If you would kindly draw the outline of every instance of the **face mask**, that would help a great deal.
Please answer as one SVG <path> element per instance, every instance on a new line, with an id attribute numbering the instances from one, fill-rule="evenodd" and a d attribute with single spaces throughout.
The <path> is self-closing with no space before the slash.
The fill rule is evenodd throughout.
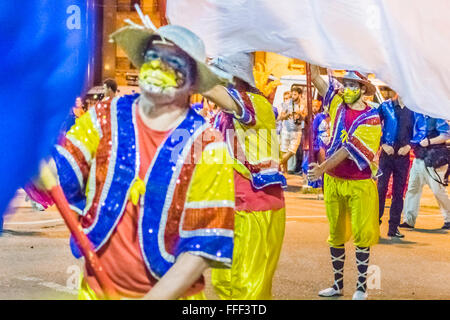
<path id="1" fill-rule="evenodd" d="M 361 92 L 360 88 L 350 88 L 348 87 L 344 89 L 344 93 L 343 98 L 344 98 L 344 102 L 348 104 L 352 104 L 357 101 L 360 97 L 361 96 Z"/>
<path id="2" fill-rule="evenodd" d="M 171 68 L 165 68 L 165 70 L 162 69 L 161 60 L 158 59 L 147 62 L 143 64 L 140 70 L 139 79 L 143 82 L 150 85 L 162 88 L 177 87 L 177 76 L 175 71 Z"/>

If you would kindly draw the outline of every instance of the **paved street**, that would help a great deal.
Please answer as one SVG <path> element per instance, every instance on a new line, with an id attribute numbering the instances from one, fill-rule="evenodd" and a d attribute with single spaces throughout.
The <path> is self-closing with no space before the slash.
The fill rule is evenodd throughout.
<path id="1" fill-rule="evenodd" d="M 4 236 L 0 238 L 0 299 L 76 299 L 75 281 L 78 269 L 82 262 L 74 259 L 71 255 L 68 244 L 68 232 L 56 209 L 52 208 L 44 212 L 33 211 L 23 195 L 19 193 L 10 206 L 16 214 L 7 216 Z M 387 238 L 387 227 L 388 213 L 384 216 L 381 231 L 382 237 L 379 244 L 373 248 L 370 263 L 376 272 L 371 278 L 372 288 L 369 292 L 371 299 L 450 299 L 450 278 L 447 273 L 450 268 L 449 245 L 450 233 L 440 230 L 443 220 L 436 203 L 429 189 L 425 189 L 421 205 L 421 210 L 415 231 L 402 231 L 407 236 L 402 240 L 393 241 Z M 291 175 L 288 180 L 289 188 L 286 193 L 287 215 L 286 232 L 279 267 L 275 276 L 273 290 L 275 299 L 319 299 L 316 292 L 332 284 L 332 273 L 327 242 L 328 226 L 325 214 L 323 200 L 318 200 L 315 194 L 300 194 L 299 178 Z M 339 299 L 350 299 L 355 287 L 356 271 L 353 246 L 348 244 L 346 253 L 344 297 Z M 208 272 L 206 293 L 212 300 L 217 298 L 210 285 Z"/>

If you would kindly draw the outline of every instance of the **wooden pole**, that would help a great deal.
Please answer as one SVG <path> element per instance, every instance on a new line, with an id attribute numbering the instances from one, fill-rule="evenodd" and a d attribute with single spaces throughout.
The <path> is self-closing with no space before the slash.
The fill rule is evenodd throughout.
<path id="1" fill-rule="evenodd" d="M 71 233 L 80 247 L 80 249 L 87 263 L 91 268 L 99 284 L 103 291 L 105 300 L 106 299 L 116 300 L 120 298 L 115 290 L 112 282 L 106 273 L 90 241 L 84 232 L 82 227 L 71 209 L 60 185 L 47 165 L 41 166 L 41 179 L 46 190 L 48 190 L 57 208 Z"/>
<path id="2" fill-rule="evenodd" d="M 306 130 L 308 133 L 308 143 L 309 147 L 308 152 L 308 162 L 311 163 L 316 162 L 315 156 L 313 148 L 313 128 L 312 124 L 313 120 L 312 101 L 312 87 L 311 72 L 311 68 L 309 63 L 306 63 L 306 67 L 307 89 L 307 108 L 308 112 L 307 119 L 308 119 L 307 123 L 308 127 L 307 126 Z"/>
<path id="3" fill-rule="evenodd" d="M 169 23 L 166 16 L 167 0 L 156 0 L 158 1 L 158 5 L 160 17 L 160 22 L 162 27 L 163 26 L 169 24 Z"/>

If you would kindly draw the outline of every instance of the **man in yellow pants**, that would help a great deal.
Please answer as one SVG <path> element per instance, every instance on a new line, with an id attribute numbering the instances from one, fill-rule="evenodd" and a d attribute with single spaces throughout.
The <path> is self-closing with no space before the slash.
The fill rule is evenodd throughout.
<path id="1" fill-rule="evenodd" d="M 223 299 L 236 299 L 243 300 L 272 298 L 272 279 L 278 263 L 285 230 L 285 205 L 282 187 L 286 184 L 285 178 L 279 171 L 280 156 L 275 117 L 272 105 L 266 99 L 255 87 L 253 76 L 253 54 L 239 53 L 233 55 L 217 57 L 212 61 L 212 65 L 234 76 L 235 86 L 226 88 L 219 85 L 203 95 L 223 109 L 214 123 L 224 136 L 230 152 L 236 161 L 235 184 L 236 204 L 233 261 L 231 270 L 212 269 L 212 283 L 219 296 Z"/>
<path id="2" fill-rule="evenodd" d="M 331 119 L 331 143 L 326 155 L 326 161 L 319 165 L 312 163 L 307 177 L 313 181 L 318 180 L 324 173 L 324 195 L 330 230 L 329 242 L 335 281 L 333 286 L 319 292 L 319 296 L 328 297 L 342 295 L 343 289 L 343 275 L 345 255 L 345 244 L 353 234 L 353 241 L 356 248 L 356 258 L 358 273 L 356 290 L 353 296 L 353 300 L 363 300 L 367 299 L 366 289 L 367 271 L 369 261 L 370 247 L 378 242 L 379 236 L 378 207 L 378 194 L 376 184 L 372 178 L 377 174 L 377 168 L 373 161 L 380 144 L 381 132 L 380 119 L 377 110 L 370 107 L 362 100 L 364 95 L 370 96 L 375 92 L 375 88 L 366 77 L 355 71 L 348 71 L 338 79 L 344 86 L 342 97 L 320 77 L 317 67 L 312 67 L 312 80 L 321 95 L 325 97 L 325 104 L 329 104 L 329 111 Z"/>

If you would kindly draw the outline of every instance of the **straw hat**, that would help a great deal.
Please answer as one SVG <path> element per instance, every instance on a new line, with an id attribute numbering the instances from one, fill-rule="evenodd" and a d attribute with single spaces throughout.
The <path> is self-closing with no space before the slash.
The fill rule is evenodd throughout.
<path id="1" fill-rule="evenodd" d="M 239 52 L 233 54 L 215 57 L 210 61 L 210 65 L 216 68 L 244 81 L 249 84 L 253 87 L 256 87 L 254 76 L 253 73 L 254 57 L 253 53 Z"/>
<path id="2" fill-rule="evenodd" d="M 366 91 L 364 95 L 370 96 L 376 93 L 376 88 L 375 87 L 366 76 L 357 71 L 346 70 L 344 74 L 334 75 L 335 78 L 342 83 L 344 79 L 354 80 L 360 83 L 361 84 L 366 86 Z"/>
<path id="3" fill-rule="evenodd" d="M 183 27 L 175 25 L 167 25 L 160 28 L 155 31 L 151 29 L 135 26 L 127 26 L 120 29 L 110 35 L 110 39 L 117 44 L 123 49 L 134 66 L 139 69 L 145 62 L 144 57 L 150 38 L 154 35 L 158 35 L 164 39 L 170 41 L 189 55 L 197 64 L 197 71 L 196 92 L 202 93 L 209 90 L 218 84 L 227 85 L 231 80 L 231 76 L 223 72 L 218 72 L 206 64 L 206 53 L 204 43 L 199 37 L 189 30 Z"/>

